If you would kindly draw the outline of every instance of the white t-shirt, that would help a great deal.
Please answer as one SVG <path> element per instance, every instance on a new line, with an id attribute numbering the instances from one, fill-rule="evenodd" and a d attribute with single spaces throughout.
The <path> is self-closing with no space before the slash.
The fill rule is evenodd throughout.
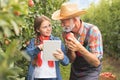
<path id="1" fill-rule="evenodd" d="M 43 56 L 42 58 L 43 52 L 41 52 L 42 65 L 39 67 L 40 66 L 35 67 L 34 74 L 34 78 L 56 78 L 56 74 L 55 61 L 54 62 L 54 67 L 49 67 L 48 65 L 48 61 L 43 60 Z"/>

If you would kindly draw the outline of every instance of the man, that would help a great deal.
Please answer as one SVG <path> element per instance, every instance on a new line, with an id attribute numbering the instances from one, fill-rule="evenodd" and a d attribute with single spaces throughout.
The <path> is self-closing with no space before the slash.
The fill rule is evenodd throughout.
<path id="1" fill-rule="evenodd" d="M 63 29 L 63 38 L 65 39 L 65 43 L 68 49 L 68 54 L 67 52 L 69 59 L 70 59 L 72 64 L 71 65 L 71 69 L 70 80 L 98 80 L 99 75 L 101 70 L 101 59 L 103 55 L 103 50 L 101 34 L 98 28 L 95 26 L 94 25 L 83 22 L 79 17 L 81 15 L 86 13 L 86 11 L 84 10 L 79 10 L 77 5 L 73 3 L 63 3 L 61 6 L 60 10 L 55 11 L 52 15 L 52 19 L 55 20 L 59 20 L 61 21 L 61 25 Z"/>

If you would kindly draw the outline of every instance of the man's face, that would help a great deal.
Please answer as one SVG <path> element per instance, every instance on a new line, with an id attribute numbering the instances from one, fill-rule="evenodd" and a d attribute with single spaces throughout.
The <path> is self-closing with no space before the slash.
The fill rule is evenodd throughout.
<path id="1" fill-rule="evenodd" d="M 61 20 L 61 25 L 63 29 L 63 31 L 68 32 L 72 31 L 75 26 L 74 21 L 73 19 L 63 19 L 65 20 Z"/>

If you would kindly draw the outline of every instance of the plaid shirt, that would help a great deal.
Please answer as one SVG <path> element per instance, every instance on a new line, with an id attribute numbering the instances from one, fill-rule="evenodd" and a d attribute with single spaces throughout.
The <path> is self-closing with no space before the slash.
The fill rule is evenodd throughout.
<path id="1" fill-rule="evenodd" d="M 96 54 L 96 55 L 100 60 L 102 58 L 103 52 L 102 38 L 101 33 L 97 27 L 91 24 L 82 22 L 82 24 L 79 31 L 79 35 L 77 39 L 79 40 L 82 45 L 86 43 L 84 42 L 87 41 L 87 45 L 85 46 L 87 50 L 94 54 Z"/>

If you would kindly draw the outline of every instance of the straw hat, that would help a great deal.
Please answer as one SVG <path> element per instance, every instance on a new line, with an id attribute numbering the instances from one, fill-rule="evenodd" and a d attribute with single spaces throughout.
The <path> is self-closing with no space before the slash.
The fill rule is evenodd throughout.
<path id="1" fill-rule="evenodd" d="M 73 3 L 70 3 L 66 2 L 68 3 L 63 3 L 61 6 L 60 10 L 55 11 L 52 15 L 52 19 L 55 20 L 65 19 L 79 16 L 86 13 L 86 11 L 85 10 L 81 10 L 79 9 L 77 4 Z"/>

